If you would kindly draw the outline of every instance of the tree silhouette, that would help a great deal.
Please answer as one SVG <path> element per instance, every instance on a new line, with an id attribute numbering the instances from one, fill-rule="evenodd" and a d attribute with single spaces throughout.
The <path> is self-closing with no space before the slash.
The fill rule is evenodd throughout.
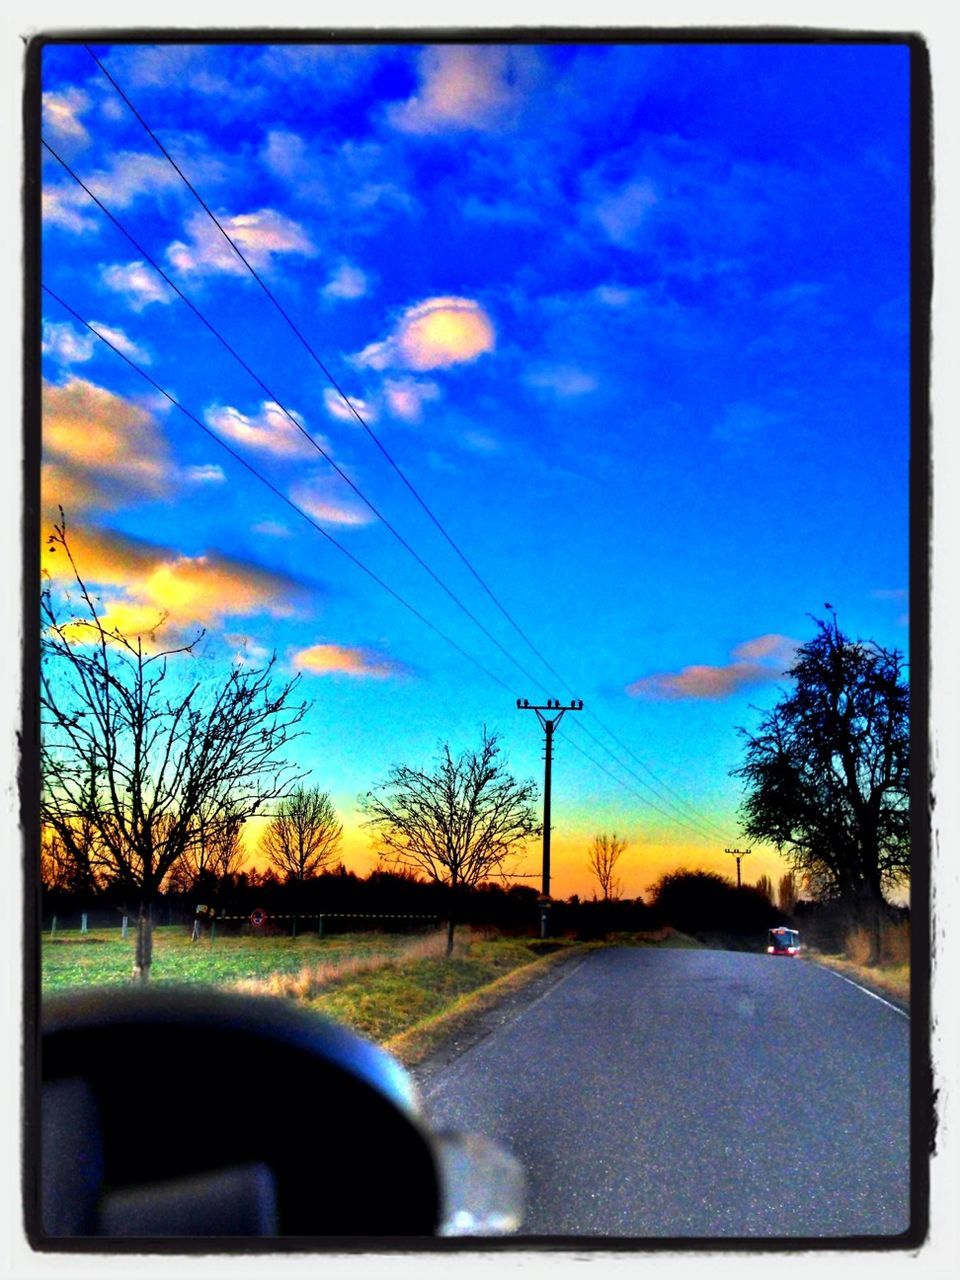
<path id="1" fill-rule="evenodd" d="M 763 894 L 771 903 L 775 903 L 775 896 L 774 887 L 771 879 L 768 875 L 764 874 L 757 878 L 755 889 L 759 892 Z"/>
<path id="2" fill-rule="evenodd" d="M 203 840 L 216 841 L 288 788 L 294 766 L 280 757 L 308 706 L 290 701 L 299 676 L 274 691 L 271 684 L 273 660 L 258 669 L 235 666 L 218 682 L 194 678 L 193 651 L 202 634 L 175 649 L 147 651 L 141 635 L 130 637 L 105 625 L 71 555 L 62 512 L 49 546 L 67 557 L 78 596 L 79 613 L 71 613 L 75 601 L 55 599 L 49 580 L 41 595 L 42 618 L 40 696 L 42 822 L 76 861 L 86 857 L 94 871 L 139 895 L 139 908 L 134 976 L 146 980 L 152 960 L 152 903 L 169 872 Z"/>
<path id="3" fill-rule="evenodd" d="M 788 915 L 792 912 L 796 904 L 798 896 L 796 878 L 793 872 L 789 872 L 782 876 L 779 882 L 778 903 L 781 912 Z"/>
<path id="4" fill-rule="evenodd" d="M 851 641 L 840 631 L 834 615 L 830 622 L 815 620 L 819 633 L 798 650 L 798 659 L 788 673 L 796 684 L 763 719 L 756 734 L 740 729 L 746 741 L 746 762 L 733 773 L 745 781 L 748 792 L 741 808 L 743 829 L 753 839 L 771 841 L 790 858 L 794 870 L 807 876 L 825 892 L 873 912 L 883 903 L 883 890 L 908 876 L 910 865 L 909 793 L 909 689 L 903 677 L 905 662 L 898 650 L 889 651 L 872 642 Z"/>
<path id="5" fill-rule="evenodd" d="M 604 902 L 618 898 L 623 883 L 615 877 L 615 868 L 627 845 L 627 841 L 617 837 L 615 832 L 611 837 L 604 834 L 596 835 L 588 851 L 588 866 L 598 882 Z"/>
<path id="6" fill-rule="evenodd" d="M 282 800 L 260 840 L 260 850 L 286 879 L 301 882 L 315 875 L 332 862 L 338 851 L 343 827 L 337 819 L 328 793 L 312 788 L 300 788 Z"/>
<path id="7" fill-rule="evenodd" d="M 530 837 L 540 832 L 532 805 L 538 792 L 533 781 L 515 781 L 500 758 L 499 736 L 483 729 L 480 746 L 454 757 L 448 744 L 443 744 L 436 768 L 431 772 L 400 765 L 393 767 L 384 783 L 360 798 L 360 805 L 383 848 L 381 856 L 388 864 L 424 871 L 432 881 L 450 887 L 451 907 L 447 939 L 447 955 L 453 951 L 456 893 L 462 887 L 471 887 L 491 876 L 505 874 L 505 862 Z"/>

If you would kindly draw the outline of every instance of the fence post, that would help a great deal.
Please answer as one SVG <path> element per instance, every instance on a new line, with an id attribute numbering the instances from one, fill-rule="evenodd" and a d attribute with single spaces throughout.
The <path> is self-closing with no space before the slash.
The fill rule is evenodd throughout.
<path id="1" fill-rule="evenodd" d="M 85 935 L 88 931 L 88 913 L 83 911 L 81 918 L 81 933 Z"/>
<path id="2" fill-rule="evenodd" d="M 318 918 L 318 936 L 323 937 L 323 916 L 321 913 Z"/>
<path id="3" fill-rule="evenodd" d="M 51 937 L 55 936 L 57 925 L 57 918 L 55 914 L 52 917 L 50 935 Z"/>
<path id="4" fill-rule="evenodd" d="M 126 940 L 128 936 L 128 916 L 124 915 L 122 918 L 121 931 L 121 939 Z"/>

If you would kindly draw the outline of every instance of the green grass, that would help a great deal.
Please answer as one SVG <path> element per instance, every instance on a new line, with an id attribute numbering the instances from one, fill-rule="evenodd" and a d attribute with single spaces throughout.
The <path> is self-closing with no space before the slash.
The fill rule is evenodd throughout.
<path id="1" fill-rule="evenodd" d="M 399 952 L 410 940 L 408 936 L 370 933 L 335 935 L 321 938 L 315 933 L 297 936 L 219 936 L 212 943 L 208 937 L 192 944 L 188 930 L 177 926 L 155 928 L 151 980 L 226 985 L 244 981 L 262 981 L 274 974 L 295 976 L 306 966 L 322 962 L 337 964 L 349 959 Z M 81 934 L 77 931 L 44 936 L 42 944 L 42 991 L 49 992 L 80 986 L 120 984 L 130 981 L 134 954 L 133 928 L 125 941 L 117 928 Z"/>
<path id="2" fill-rule="evenodd" d="M 368 933 L 326 936 L 305 933 L 297 938 L 257 936 L 206 938 L 193 944 L 185 928 L 156 928 L 151 983 L 192 983 L 290 998 L 348 1025 L 378 1043 L 402 1033 L 424 1019 L 434 1018 L 463 996 L 488 986 L 505 974 L 537 960 L 536 949 L 523 939 L 483 938 L 466 929 L 458 930 L 454 955 L 445 957 L 445 931 L 420 936 Z M 44 937 L 42 945 L 42 989 L 44 993 L 130 982 L 134 944 L 132 933 L 125 941 L 116 929 Z"/>
<path id="3" fill-rule="evenodd" d="M 446 1010 L 459 998 L 483 988 L 512 970 L 534 963 L 536 956 L 525 941 L 500 938 L 496 941 L 466 941 L 459 943 L 452 957 L 438 956 L 404 962 L 399 959 L 374 971 L 332 983 L 328 989 L 307 1001 L 309 1006 L 352 1027 L 374 1041 L 381 1043 Z"/>

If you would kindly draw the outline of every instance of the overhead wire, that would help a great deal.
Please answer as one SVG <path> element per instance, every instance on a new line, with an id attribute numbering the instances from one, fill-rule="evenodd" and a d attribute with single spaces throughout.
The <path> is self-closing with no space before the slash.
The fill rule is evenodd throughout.
<path id="1" fill-rule="evenodd" d="M 264 484 L 277 497 L 301 517 L 377 584 L 421 622 L 508 693 L 513 693 L 506 683 L 427 618 L 423 614 L 332 535 L 247 460 L 217 435 L 159 383 L 148 374 L 130 357 L 106 337 L 46 284 L 41 284 L 42 289 L 88 330 L 113 351 L 172 405 L 178 409 L 237 462 Z"/>
<path id="2" fill-rule="evenodd" d="M 377 447 L 436 528 L 508 622 L 555 678 L 561 678 L 487 584 L 388 450 L 280 302 L 163 144 L 110 72 L 89 46 L 85 45 L 86 50 L 151 139 L 179 176 L 254 280 L 341 398 L 347 408 Z"/>
<path id="3" fill-rule="evenodd" d="M 320 454 L 421 566 L 496 647 L 530 680 L 541 689 L 546 688 L 500 642 L 438 576 L 352 479 L 305 429 L 277 395 L 204 314 L 121 221 L 93 191 L 45 138 L 41 137 L 42 145 L 134 248 L 256 383 L 314 449 Z M 657 790 L 641 779 L 619 759 L 617 764 L 629 773 L 644 787 L 657 795 Z M 586 728 L 587 736 L 616 760 L 615 754 Z M 659 812 L 664 812 L 658 806 L 641 797 Z M 560 681 L 571 691 L 565 681 Z"/>
<path id="4" fill-rule="evenodd" d="M 141 244 L 44 137 L 40 142 L 146 261 L 187 306 L 206 328 L 251 377 L 291 424 L 318 453 L 423 569 L 461 610 L 526 678 L 538 684 L 536 679 L 474 614 L 417 552 L 391 522 L 298 420 L 280 399 Z"/>
<path id="5" fill-rule="evenodd" d="M 297 325 L 150 126 L 122 87 L 89 45 L 84 45 L 88 54 L 188 189 L 242 264 L 340 397 L 346 407 L 377 447 L 425 513 L 492 602 L 546 669 L 572 694 L 571 687 L 538 648 L 492 590 L 426 502 Z M 656 782 L 657 786 L 643 780 L 617 757 L 613 750 L 582 725 L 581 730 L 638 782 L 679 813 L 693 815 L 698 824 L 712 826 L 719 835 L 721 831 L 661 779 L 590 709 L 599 726 Z M 442 581 L 309 435 L 303 431 L 306 436 L 426 571 L 518 669 L 540 689 L 546 688 L 488 630 Z M 220 340 L 230 350 L 229 346 L 176 286 L 142 249 L 85 185 L 81 183 L 91 196 Z M 239 356 L 232 352 L 300 431 L 304 430 Z M 672 802 L 657 788 L 662 788 L 677 798 Z M 691 827 L 689 818 L 673 818 Z M 642 798 L 660 812 L 664 811 L 646 798 Z M 57 155 L 68 172 L 73 172 Z M 44 143 L 54 156 L 54 150 Z"/>

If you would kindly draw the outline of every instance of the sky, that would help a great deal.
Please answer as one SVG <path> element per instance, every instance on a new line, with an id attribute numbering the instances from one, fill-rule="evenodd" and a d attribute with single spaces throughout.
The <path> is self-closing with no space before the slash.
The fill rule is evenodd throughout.
<path id="1" fill-rule="evenodd" d="M 553 895 L 594 892 L 585 852 L 594 834 L 614 831 L 629 842 L 618 870 L 625 897 L 645 892 L 663 871 L 693 865 L 736 875 L 728 849 L 748 845 L 737 823 L 742 737 L 783 694 L 792 655 L 832 604 L 844 632 L 908 649 L 909 277 L 909 54 L 904 44 L 92 45 L 48 44 L 43 52 L 43 283 L 67 305 L 43 296 L 42 516 L 47 526 L 61 504 L 81 573 L 102 597 L 109 620 L 134 632 L 168 616 L 159 637 L 173 644 L 203 628 L 209 668 L 276 655 L 281 678 L 299 671 L 312 706 L 298 750 L 308 782 L 330 792 L 345 827 L 344 862 L 363 875 L 376 863 L 356 802 L 396 764 L 430 765 L 441 742 L 472 748 L 487 725 L 516 775 L 542 780 L 543 731 L 515 700 L 584 699 L 557 729 L 553 774 Z M 119 86 L 297 328 L 275 308 L 115 87 Z M 746 882 L 787 870 L 772 850 L 757 847 L 742 866 Z M 517 870 L 539 885 L 540 847 L 534 842 Z"/>

